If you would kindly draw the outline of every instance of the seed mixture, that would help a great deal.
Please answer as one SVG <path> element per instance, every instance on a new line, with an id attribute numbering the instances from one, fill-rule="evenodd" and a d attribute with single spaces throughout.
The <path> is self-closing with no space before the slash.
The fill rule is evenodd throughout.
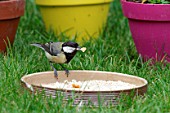
<path id="1" fill-rule="evenodd" d="M 107 91 L 122 90 L 134 88 L 136 85 L 125 82 L 119 81 L 112 81 L 100 80 L 96 80 L 82 81 L 78 81 L 74 80 L 70 81 L 65 80 L 64 82 L 59 82 L 46 84 L 42 84 L 43 87 L 54 88 L 58 88 L 68 90 L 74 90 L 89 91 Z"/>

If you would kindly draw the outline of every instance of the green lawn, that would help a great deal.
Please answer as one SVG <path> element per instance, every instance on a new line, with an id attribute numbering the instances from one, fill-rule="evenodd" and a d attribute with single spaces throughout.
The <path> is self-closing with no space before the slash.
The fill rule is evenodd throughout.
<path id="1" fill-rule="evenodd" d="M 128 98 L 121 101 L 119 105 L 115 107 L 111 108 L 102 108 L 104 107 L 94 108 L 82 107 L 78 112 L 90 113 L 100 112 L 105 113 L 124 113 L 122 112 L 131 113 L 166 113 L 170 112 L 170 65 L 164 66 L 160 64 L 153 66 L 149 66 L 148 62 L 143 63 L 138 55 L 129 30 L 127 19 L 123 16 L 120 4 L 120 1 L 116 0 L 111 4 L 111 9 L 109 15 L 108 22 L 106 28 L 104 32 L 95 43 L 90 42 L 86 42 L 83 46 L 87 46 L 87 51 L 84 53 L 78 53 L 75 57 L 70 63 L 67 67 L 70 70 L 94 70 L 107 71 L 118 72 L 135 75 L 141 77 L 145 78 L 148 82 L 148 91 L 144 97 L 136 96 L 133 100 Z M 44 98 L 40 95 L 32 95 L 20 85 L 20 78 L 24 75 L 36 72 L 52 70 L 44 54 L 41 50 L 31 46 L 28 44 L 35 42 L 39 42 L 43 43 L 51 41 L 58 41 L 56 36 L 51 32 L 45 32 L 45 31 L 41 17 L 34 4 L 33 0 L 27 0 L 26 9 L 25 15 L 21 19 L 14 44 L 12 47 L 8 48 L 8 52 L 6 56 L 0 53 L 0 112 L 5 113 L 19 113 L 28 112 L 33 113 L 40 112 L 40 113 L 44 112 L 53 113 L 58 112 L 73 113 L 77 112 L 75 107 L 71 107 L 70 104 L 63 105 L 60 98 L 53 99 L 49 98 Z M 69 39 L 63 39 L 63 41 L 67 41 Z M 58 69 L 61 70 L 60 66 Z"/>

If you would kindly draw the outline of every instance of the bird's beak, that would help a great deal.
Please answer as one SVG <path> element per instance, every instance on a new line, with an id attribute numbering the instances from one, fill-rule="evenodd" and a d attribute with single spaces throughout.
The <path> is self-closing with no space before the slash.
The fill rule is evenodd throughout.
<path id="1" fill-rule="evenodd" d="M 80 51 L 84 52 L 86 51 L 86 47 L 77 47 L 76 50 L 82 50 Z"/>

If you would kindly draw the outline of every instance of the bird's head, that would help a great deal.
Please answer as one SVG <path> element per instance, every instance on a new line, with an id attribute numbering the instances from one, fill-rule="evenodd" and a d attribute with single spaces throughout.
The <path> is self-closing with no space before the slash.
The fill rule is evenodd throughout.
<path id="1" fill-rule="evenodd" d="M 62 44 L 62 48 L 63 52 L 73 54 L 71 53 L 76 53 L 78 51 L 82 51 L 83 53 L 86 49 L 84 46 L 83 48 L 81 47 L 75 42 L 67 41 L 69 42 L 66 42 Z"/>

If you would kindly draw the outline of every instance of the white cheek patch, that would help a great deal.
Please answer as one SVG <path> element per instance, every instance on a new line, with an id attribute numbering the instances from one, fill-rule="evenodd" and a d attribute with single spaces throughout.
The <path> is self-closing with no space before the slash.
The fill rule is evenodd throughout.
<path id="1" fill-rule="evenodd" d="M 67 46 L 65 46 L 64 48 L 63 46 L 63 51 L 67 53 L 71 53 L 76 50 L 75 49 L 75 48 Z"/>

